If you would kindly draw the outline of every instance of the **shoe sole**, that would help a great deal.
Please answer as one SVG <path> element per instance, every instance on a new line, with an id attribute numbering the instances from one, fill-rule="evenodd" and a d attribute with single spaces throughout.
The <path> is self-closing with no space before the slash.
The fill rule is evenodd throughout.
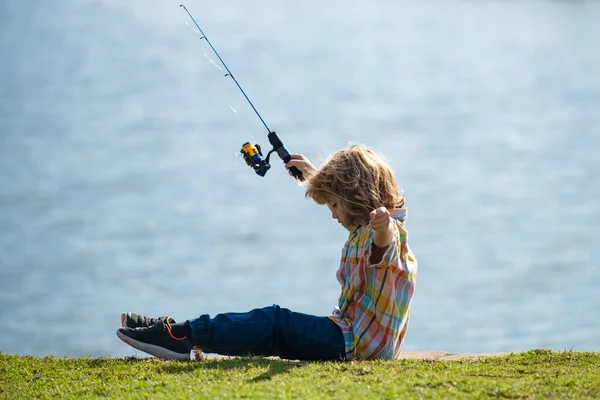
<path id="1" fill-rule="evenodd" d="M 160 346 L 149 344 L 142 342 L 136 340 L 125 335 L 118 330 L 117 335 L 123 342 L 139 350 L 147 353 L 156 357 L 169 360 L 190 360 L 190 354 L 183 354 L 171 351 L 167 349 Z"/>

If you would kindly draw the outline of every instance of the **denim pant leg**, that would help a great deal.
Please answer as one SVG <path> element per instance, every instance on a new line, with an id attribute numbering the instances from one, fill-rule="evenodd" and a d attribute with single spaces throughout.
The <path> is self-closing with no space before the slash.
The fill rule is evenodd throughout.
<path id="1" fill-rule="evenodd" d="M 293 312 L 287 309 L 274 306 L 257 309 L 244 313 L 229 313 L 219 314 L 212 318 L 208 315 L 202 315 L 198 318 L 188 321 L 191 327 L 194 344 L 202 348 L 204 352 L 235 356 L 251 355 L 268 356 L 276 356 L 287 359 L 310 360 L 343 360 L 345 356 L 345 344 L 343 335 L 340 328 L 328 318 Z"/>

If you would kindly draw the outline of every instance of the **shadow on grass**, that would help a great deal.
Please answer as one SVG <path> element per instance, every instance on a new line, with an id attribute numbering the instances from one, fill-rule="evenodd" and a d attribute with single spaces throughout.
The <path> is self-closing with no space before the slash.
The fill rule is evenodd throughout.
<path id="1" fill-rule="evenodd" d="M 99 357 L 63 358 L 58 358 L 52 356 L 48 357 L 41 358 L 42 363 L 53 362 L 62 362 L 70 365 L 79 363 L 92 368 L 98 368 L 113 367 L 118 364 L 134 365 L 138 365 L 142 363 L 149 363 L 156 362 L 157 359 L 152 357 L 146 357 L 142 358 L 133 356 L 121 358 Z"/>
<path id="2" fill-rule="evenodd" d="M 211 370 L 215 369 L 224 370 L 230 370 L 237 369 L 241 372 L 248 372 L 253 369 L 258 368 L 266 368 L 266 371 L 247 380 L 249 382 L 258 382 L 271 379 L 275 376 L 281 374 L 286 373 L 290 370 L 304 366 L 308 362 L 296 361 L 277 360 L 259 357 L 239 357 L 241 358 L 221 359 L 209 359 L 198 362 L 194 361 L 184 362 L 175 362 L 164 365 L 161 369 L 166 373 L 190 373 L 199 370 Z"/>

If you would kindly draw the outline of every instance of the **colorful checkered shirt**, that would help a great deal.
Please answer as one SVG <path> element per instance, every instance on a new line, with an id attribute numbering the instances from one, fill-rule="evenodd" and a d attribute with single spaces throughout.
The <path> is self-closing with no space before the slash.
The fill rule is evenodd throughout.
<path id="1" fill-rule="evenodd" d="M 351 232 L 342 252 L 340 267 L 337 273 L 337 279 L 343 285 L 338 307 L 330 318 L 341 328 L 344 335 L 347 360 L 384 359 L 395 359 L 399 356 L 404 337 L 407 331 L 410 313 L 409 309 L 415 287 L 417 272 L 417 262 L 407 243 L 407 233 L 404 227 L 407 209 L 389 210 L 393 220 L 394 233 L 392 242 L 386 249 L 381 261 L 376 264 L 370 264 L 370 260 L 374 231 L 366 224 Z"/>

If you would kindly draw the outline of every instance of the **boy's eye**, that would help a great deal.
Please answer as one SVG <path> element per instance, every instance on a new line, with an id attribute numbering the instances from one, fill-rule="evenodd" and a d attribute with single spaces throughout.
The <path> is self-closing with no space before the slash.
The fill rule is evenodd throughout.
<path id="1" fill-rule="evenodd" d="M 336 202 L 332 204 L 332 207 L 336 207 L 337 206 L 337 202 Z"/>

